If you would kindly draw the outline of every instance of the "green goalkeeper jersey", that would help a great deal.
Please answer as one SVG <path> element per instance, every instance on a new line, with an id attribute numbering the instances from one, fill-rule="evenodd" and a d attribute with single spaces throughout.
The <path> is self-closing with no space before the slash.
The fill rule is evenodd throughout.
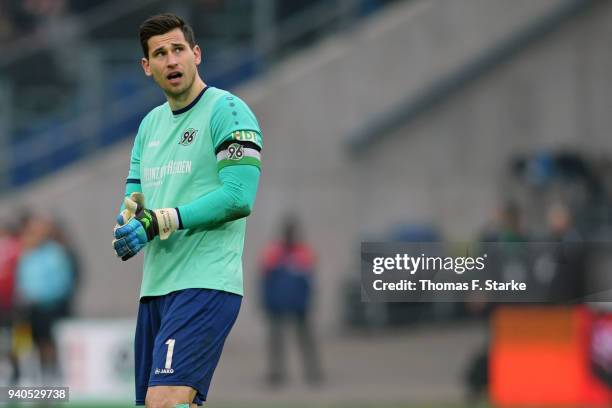
<path id="1" fill-rule="evenodd" d="M 260 166 L 258 152 L 262 146 L 261 132 L 255 116 L 244 102 L 229 92 L 208 86 L 189 106 L 173 112 L 167 103 L 152 110 L 141 122 L 132 151 L 128 183 L 140 183 L 148 208 L 178 207 L 187 204 L 220 187 L 219 170 L 227 165 L 240 164 Z M 140 296 L 157 296 L 188 288 L 207 288 L 243 295 L 242 256 L 245 236 L 246 218 L 224 223 L 213 228 L 193 228 L 175 231 L 167 240 L 153 239 L 145 248 L 143 277 Z"/>

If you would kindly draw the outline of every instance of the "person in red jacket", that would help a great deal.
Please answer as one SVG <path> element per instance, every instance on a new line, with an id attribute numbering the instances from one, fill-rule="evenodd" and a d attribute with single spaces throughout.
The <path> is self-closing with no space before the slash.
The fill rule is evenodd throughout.
<path id="1" fill-rule="evenodd" d="M 302 240 L 297 219 L 292 216 L 286 218 L 282 226 L 281 240 L 270 244 L 264 250 L 261 262 L 262 288 L 263 305 L 268 322 L 268 384 L 272 386 L 280 386 L 286 379 L 285 356 L 285 326 L 294 325 L 297 331 L 297 337 L 302 354 L 306 381 L 314 385 L 320 383 L 322 378 L 318 355 L 310 322 L 315 263 L 315 252 Z"/>
<path id="2" fill-rule="evenodd" d="M 16 269 L 21 250 L 19 241 L 13 231 L 0 222 L 0 360 L 7 357 L 12 367 L 12 375 L 10 379 L 10 384 L 16 384 L 19 378 L 19 368 L 16 354 L 12 345 L 12 339 L 13 323 L 15 312 L 15 291 Z"/>

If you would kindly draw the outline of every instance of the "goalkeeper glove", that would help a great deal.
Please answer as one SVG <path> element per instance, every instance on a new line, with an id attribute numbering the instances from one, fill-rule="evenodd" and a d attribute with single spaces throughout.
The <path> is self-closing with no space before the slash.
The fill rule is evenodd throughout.
<path id="1" fill-rule="evenodd" d="M 115 230 L 120 227 L 124 225 L 135 216 L 133 215 L 135 215 L 130 209 L 126 208 L 125 209 L 121 211 L 118 215 L 116 219 L 116 224 L 114 228 Z"/>
<path id="2" fill-rule="evenodd" d="M 113 246 L 118 257 L 125 261 L 135 255 L 150 241 L 159 235 L 162 240 L 167 239 L 171 233 L 177 230 L 179 226 L 178 211 L 173 208 L 167 208 L 155 210 L 145 209 L 143 193 L 132 193 L 125 201 L 126 209 L 119 215 L 117 220 L 119 225 L 123 220 L 124 224 L 115 228 Z"/>
<path id="3" fill-rule="evenodd" d="M 129 208 L 126 206 L 118 215 L 116 219 L 116 223 L 113 231 L 115 231 L 119 228 L 124 225 L 134 217 L 135 208 Z M 130 199 L 138 204 L 142 205 L 144 208 L 144 197 L 142 194 L 138 194 L 130 197 Z M 121 256 L 124 261 L 130 258 L 133 255 L 125 255 Z M 114 248 L 117 241 L 116 239 L 112 241 Z M 116 249 L 115 248 L 116 255 L 120 256 Z"/>

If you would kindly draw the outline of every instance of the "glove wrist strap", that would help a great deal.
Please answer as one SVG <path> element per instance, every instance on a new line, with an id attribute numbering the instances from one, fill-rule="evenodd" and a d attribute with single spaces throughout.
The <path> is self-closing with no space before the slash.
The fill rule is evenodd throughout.
<path id="1" fill-rule="evenodd" d="M 154 210 L 157 219 L 159 231 L 159 236 L 161 240 L 167 239 L 171 234 L 173 232 L 177 230 L 179 226 L 179 217 L 176 209 L 172 208 L 165 208 L 161 209 Z"/>

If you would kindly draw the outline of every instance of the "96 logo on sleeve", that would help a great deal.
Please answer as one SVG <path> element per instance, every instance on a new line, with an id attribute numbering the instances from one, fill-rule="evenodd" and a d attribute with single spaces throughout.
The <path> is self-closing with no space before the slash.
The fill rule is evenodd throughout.
<path id="1" fill-rule="evenodd" d="M 227 158 L 230 160 L 239 160 L 243 158 L 244 156 L 244 150 L 242 145 L 238 143 L 232 143 L 227 149 Z"/>

